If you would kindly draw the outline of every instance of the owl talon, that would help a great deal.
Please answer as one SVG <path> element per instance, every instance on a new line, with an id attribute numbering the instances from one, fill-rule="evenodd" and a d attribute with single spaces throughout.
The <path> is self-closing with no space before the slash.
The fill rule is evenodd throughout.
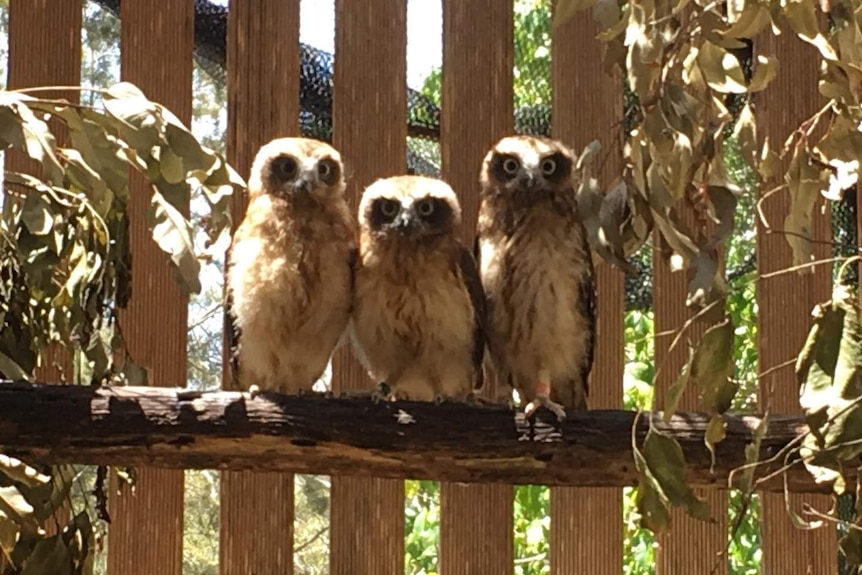
<path id="1" fill-rule="evenodd" d="M 563 406 L 551 400 L 545 395 L 543 394 L 538 396 L 526 405 L 525 410 L 525 417 L 532 419 L 535 415 L 536 410 L 540 407 L 544 407 L 556 415 L 558 421 L 562 421 L 567 417 Z"/>
<path id="2" fill-rule="evenodd" d="M 378 388 L 375 388 L 370 394 L 371 399 L 374 404 L 378 404 L 382 402 L 385 402 L 389 400 L 389 396 L 385 392 Z"/>
<path id="3" fill-rule="evenodd" d="M 252 384 L 248 389 L 247 394 L 248 392 L 249 399 L 255 399 L 260 393 L 260 388 L 257 384 Z"/>

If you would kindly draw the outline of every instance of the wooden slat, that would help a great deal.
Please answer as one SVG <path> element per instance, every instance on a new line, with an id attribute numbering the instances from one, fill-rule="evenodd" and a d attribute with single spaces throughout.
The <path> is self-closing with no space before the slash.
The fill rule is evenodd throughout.
<path id="1" fill-rule="evenodd" d="M 513 131 L 513 68 L 514 60 L 512 0 L 443 0 L 443 49 L 441 139 L 442 174 L 458 194 L 462 206 L 464 238 L 468 245 L 472 245 L 479 203 L 479 170 L 485 154 L 495 141 Z M 439 565 L 440 574 L 502 575 L 513 571 L 513 487 L 504 485 L 467 486 L 443 483 L 441 487 L 441 507 Z M 494 393 L 495 383 L 490 380 L 486 385 L 489 395 Z"/>
<path id="2" fill-rule="evenodd" d="M 230 6 L 228 25 L 227 68 L 228 110 L 227 154 L 230 164 L 247 179 L 254 156 L 260 147 L 275 137 L 299 135 L 299 54 L 300 0 L 233 0 Z M 294 519 L 294 474 L 239 472 L 222 472 L 220 491 L 220 530 L 219 567 L 221 575 L 289 575 L 293 573 Z M 238 226 L 246 207 L 246 197 L 238 195 L 232 199 L 233 224 Z M 223 385 L 228 390 L 232 384 L 229 367 L 225 362 Z"/>
<path id="3" fill-rule="evenodd" d="M 402 0 L 336 0 L 335 66 L 333 104 L 333 142 L 345 161 L 351 205 L 356 208 L 363 189 L 376 179 L 406 173 L 406 33 L 407 4 Z M 330 573 L 334 575 L 371 575 L 404 573 L 404 480 L 333 477 L 331 486 Z M 372 384 L 369 377 L 344 347 L 336 356 L 333 367 L 333 391 L 367 388 Z"/>
<path id="4" fill-rule="evenodd" d="M 686 295 L 688 288 L 688 278 L 686 272 L 671 272 L 667 259 L 671 250 L 655 231 L 653 266 L 654 273 L 653 294 L 655 319 L 654 328 L 655 332 L 656 368 L 660 370 L 655 392 L 655 409 L 663 409 L 667 388 L 674 382 L 688 358 L 688 341 L 699 342 L 707 326 L 700 320 L 686 330 L 686 335 L 673 351 L 669 350 L 674 337 L 693 315 L 686 307 Z M 726 558 L 721 554 L 727 547 L 727 519 L 728 496 L 726 492 L 697 490 L 696 494 L 707 501 L 716 524 L 712 524 L 692 518 L 683 509 L 675 508 L 671 510 L 671 531 L 657 536 L 656 564 L 658 575 L 673 575 L 677 573 L 714 573 L 718 575 L 727 573 L 728 565 Z M 678 403 L 679 410 L 699 411 L 698 389 L 689 386 Z M 680 204 L 682 217 L 693 230 L 696 224 L 693 213 Z"/>
<path id="5" fill-rule="evenodd" d="M 813 274 L 799 275 L 794 272 L 757 282 L 759 371 L 763 373 L 796 358 L 810 328 L 810 312 L 815 304 L 830 299 L 831 266 L 817 266 Z M 778 38 L 766 33 L 762 44 L 755 42 L 755 49 L 763 48 L 763 53 L 776 55 L 782 63 L 792 62 L 792 69 L 780 74 L 765 91 L 757 96 L 757 116 L 760 138 L 768 137 L 771 150 L 779 149 L 790 132 L 819 109 L 826 101 L 818 95 L 816 80 L 819 68 L 819 59 L 815 51 L 794 36 L 785 34 Z M 766 574 L 801 575 L 811 573 L 837 573 L 837 534 L 833 525 L 810 533 L 794 528 L 787 516 L 783 496 L 764 494 L 762 498 L 762 572 Z M 791 364 L 760 379 L 760 408 L 765 409 L 769 405 L 773 413 L 799 413 L 798 391 Z M 758 271 L 762 275 L 792 266 L 792 254 L 784 235 L 777 233 L 768 234 L 758 220 L 757 249 Z M 831 258 L 831 225 L 829 208 L 820 213 L 825 200 L 820 198 L 813 211 L 815 242 L 815 259 Z M 773 228 L 781 230 L 791 202 L 787 191 L 771 195 L 762 204 L 765 216 Z M 790 496 L 791 507 L 799 512 L 804 501 L 825 512 L 832 503 L 827 496 Z M 782 182 L 779 176 L 776 180 L 764 183 L 760 191 L 761 195 Z"/>
<path id="6" fill-rule="evenodd" d="M 14 89 L 37 86 L 80 85 L 81 65 L 81 32 L 83 11 L 82 0 L 9 0 L 9 41 L 7 89 Z M 59 345 L 48 347 L 36 374 L 37 380 L 72 382 L 71 362 L 67 353 Z M 28 159 L 22 154 L 9 152 L 5 157 L 4 170 L 39 174 L 38 164 Z M 44 525 L 49 534 L 61 531 L 68 519 L 68 508 L 64 505 Z M 40 93 L 44 97 L 59 97 L 74 102 L 79 102 L 79 93 L 75 91 Z M 67 130 L 59 122 L 51 124 L 60 145 L 68 145 Z"/>
<path id="7" fill-rule="evenodd" d="M 128 347 L 134 360 L 149 371 L 149 379 L 156 385 L 187 380 L 187 297 L 182 294 L 168 257 L 152 240 L 145 217 L 151 195 L 150 187 L 140 175 L 133 173 L 130 182 L 130 230 L 133 255 L 132 298 L 121 320 Z M 165 105 L 189 126 L 191 118 L 194 4 L 191 0 L 164 0 L 155 11 L 150 0 L 123 0 L 121 11 L 121 78 L 137 85 L 149 98 Z M 183 507 L 184 475 L 180 470 L 138 469 L 137 485 L 133 491 L 125 488 L 119 496 L 113 489 L 109 498 L 112 520 L 108 550 L 108 573 L 119 575 L 152 574 L 179 575 L 182 570 Z"/>
<path id="8" fill-rule="evenodd" d="M 602 69 L 601 44 L 594 39 L 599 29 L 588 12 L 582 12 L 565 24 L 554 29 L 552 38 L 553 136 L 580 153 L 587 143 L 598 137 L 602 146 L 602 155 L 611 154 L 600 175 L 602 184 L 607 186 L 620 174 L 622 159 L 620 122 L 623 115 L 622 86 L 620 81 L 605 74 Z M 551 530 L 550 550 L 552 575 L 565 575 L 584 572 L 584 566 L 590 566 L 589 573 L 599 575 L 619 575 L 623 568 L 622 490 L 598 488 L 550 488 Z M 619 409 L 623 404 L 624 338 L 624 289 L 623 274 L 603 262 L 599 256 L 594 255 L 598 297 L 598 321 L 596 354 L 590 382 L 589 406 L 593 409 Z"/>

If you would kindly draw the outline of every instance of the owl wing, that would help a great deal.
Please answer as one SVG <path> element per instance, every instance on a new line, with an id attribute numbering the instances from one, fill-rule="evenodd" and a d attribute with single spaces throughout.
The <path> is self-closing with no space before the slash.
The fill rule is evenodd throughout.
<path id="1" fill-rule="evenodd" d="M 239 363 L 238 359 L 239 353 L 241 334 L 241 330 L 236 324 L 235 317 L 232 310 L 232 294 L 230 289 L 226 286 L 225 292 L 224 311 L 224 332 L 227 338 L 229 365 L 231 377 L 231 387 L 235 389 L 239 388 Z"/>
<path id="2" fill-rule="evenodd" d="M 484 377 L 482 369 L 485 348 L 486 336 L 487 308 L 484 291 L 474 256 L 467 248 L 462 246 L 460 252 L 460 271 L 471 301 L 474 313 L 474 322 L 472 360 L 477 375 L 475 390 L 482 389 L 484 382 Z M 479 246 L 477 240 L 474 246 Z"/>
<path id="3" fill-rule="evenodd" d="M 348 258 L 348 264 L 350 272 L 349 275 L 349 281 L 350 313 L 352 314 L 355 302 L 355 288 L 356 272 L 359 256 L 359 252 L 358 248 L 353 248 L 349 251 Z"/>
<path id="4" fill-rule="evenodd" d="M 585 359 L 581 369 L 581 379 L 583 383 L 585 396 L 589 394 L 588 379 L 594 361 L 597 311 L 597 296 L 594 278 L 594 267 L 590 256 L 591 254 L 588 243 L 585 247 L 587 257 L 587 270 L 581 280 L 579 287 L 578 305 L 580 313 L 585 317 L 587 325 L 587 334 Z"/>

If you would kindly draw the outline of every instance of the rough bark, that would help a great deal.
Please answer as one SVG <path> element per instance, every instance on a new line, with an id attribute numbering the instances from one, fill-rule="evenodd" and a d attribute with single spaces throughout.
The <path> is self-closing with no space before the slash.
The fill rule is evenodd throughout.
<path id="1" fill-rule="evenodd" d="M 200 392 L 181 389 L 142 387 L 101 388 L 0 382 L 0 452 L 32 462 L 195 468 L 274 470 L 302 473 L 431 479 L 440 481 L 618 487 L 637 484 L 631 444 L 635 412 L 603 410 L 572 414 L 559 426 L 541 411 L 532 431 L 521 414 L 504 408 L 476 407 L 453 403 L 438 405 L 416 402 L 374 403 L 368 399 L 261 394 L 253 399 L 237 392 Z M 653 428 L 678 440 L 687 459 L 687 481 L 694 487 L 727 489 L 729 472 L 744 464 L 744 448 L 761 419 L 757 416 L 727 415 L 727 438 L 717 446 L 714 471 L 702 439 L 709 417 L 698 413 L 677 413 L 667 423 L 653 413 Z M 800 417 L 772 416 L 762 441 L 760 459 L 767 460 L 808 428 Z M 829 489 L 815 484 L 800 463 L 787 470 L 789 490 L 796 492 L 821 492 Z M 637 421 L 636 436 L 640 444 L 649 426 L 647 413 Z M 774 492 L 783 489 L 781 475 L 761 486 Z M 757 476 L 761 478 L 784 462 L 758 467 Z"/>

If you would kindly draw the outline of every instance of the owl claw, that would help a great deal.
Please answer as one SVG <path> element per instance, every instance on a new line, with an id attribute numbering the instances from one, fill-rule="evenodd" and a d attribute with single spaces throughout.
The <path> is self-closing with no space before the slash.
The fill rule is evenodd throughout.
<path id="1" fill-rule="evenodd" d="M 248 389 L 247 391 L 249 398 L 253 400 L 254 399 L 259 395 L 260 391 L 260 387 L 256 384 L 252 384 Z"/>
<path id="2" fill-rule="evenodd" d="M 552 401 L 547 395 L 541 394 L 526 405 L 525 410 L 525 416 L 528 418 L 533 418 L 537 409 L 540 407 L 544 407 L 556 415 L 558 421 L 563 421 L 566 416 L 564 406 Z"/>

